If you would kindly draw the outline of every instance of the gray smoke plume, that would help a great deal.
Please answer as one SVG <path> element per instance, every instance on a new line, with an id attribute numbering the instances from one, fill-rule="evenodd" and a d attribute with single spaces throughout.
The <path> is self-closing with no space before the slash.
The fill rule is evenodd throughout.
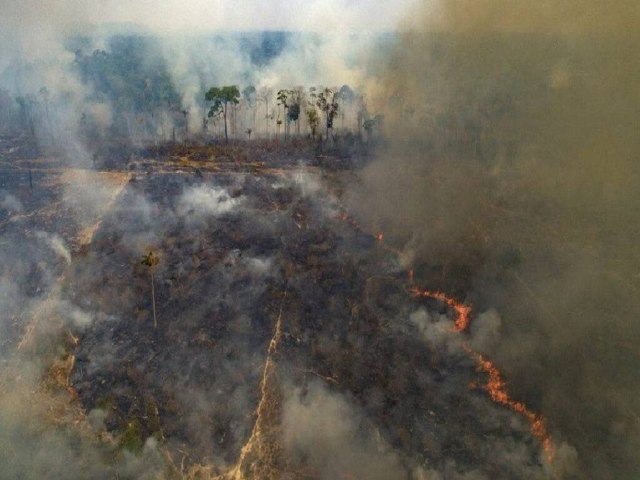
<path id="1" fill-rule="evenodd" d="M 445 0 L 425 3 L 412 17 L 402 41 L 387 61 L 387 72 L 377 98 L 387 136 L 392 138 L 362 175 L 351 197 L 352 208 L 386 233 L 385 237 L 415 256 L 416 277 L 434 288 L 442 288 L 475 305 L 477 312 L 493 306 L 501 317 L 501 338 L 478 346 L 495 360 L 507 377 L 511 394 L 545 415 L 554 438 L 567 441 L 577 449 L 579 468 L 573 478 L 634 478 L 640 470 L 640 415 L 638 366 L 640 267 L 637 212 L 640 206 L 637 117 L 640 107 L 638 46 L 640 42 L 639 6 L 634 2 L 523 2 Z"/>

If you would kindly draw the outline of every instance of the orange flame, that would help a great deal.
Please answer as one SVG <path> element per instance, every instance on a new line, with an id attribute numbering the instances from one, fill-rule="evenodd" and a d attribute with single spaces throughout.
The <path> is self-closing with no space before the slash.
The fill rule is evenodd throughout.
<path id="1" fill-rule="evenodd" d="M 423 290 L 416 288 L 410 288 L 410 293 L 417 297 L 425 297 L 434 299 L 442 302 L 454 309 L 457 315 L 452 331 L 457 332 L 462 332 L 468 329 L 470 322 L 471 307 L 459 302 L 443 293 L 444 292 L 436 291 Z"/>
<path id="2" fill-rule="evenodd" d="M 488 393 L 492 401 L 508 408 L 524 417 L 528 421 L 532 435 L 540 442 L 548 462 L 552 464 L 555 454 L 555 449 L 548 432 L 544 418 L 530 410 L 524 403 L 513 400 L 509 395 L 506 389 L 507 384 L 497 367 L 480 353 L 475 351 L 465 342 L 462 347 L 475 361 L 477 370 L 488 375 L 487 383 L 480 387 Z M 416 297 L 431 298 L 443 302 L 457 313 L 452 331 L 456 333 L 465 332 L 469 327 L 471 319 L 471 307 L 460 302 L 440 291 L 433 291 L 412 287 L 407 291 Z M 342 221 L 349 223 L 354 229 L 365 233 L 358 223 L 345 212 L 341 217 Z M 390 252 L 400 255 L 401 251 L 384 243 L 381 247 Z M 409 268 L 407 272 L 409 286 L 414 282 L 414 268 Z M 380 232 L 373 236 L 381 245 L 384 238 L 384 233 Z M 478 385 L 472 384 L 473 389 Z"/>
<path id="3" fill-rule="evenodd" d="M 369 236 L 376 240 L 380 244 L 382 249 L 389 252 L 399 256 L 403 253 L 400 250 L 389 245 L 384 243 L 384 232 L 379 232 L 374 235 L 364 230 L 354 218 L 350 216 L 344 211 L 339 217 L 341 221 L 348 224 L 356 231 Z"/>
<path id="4" fill-rule="evenodd" d="M 492 401 L 508 408 L 524 417 L 530 425 L 530 430 L 532 434 L 541 444 L 548 462 L 552 464 L 555 454 L 555 449 L 547 430 L 544 418 L 530 410 L 524 403 L 513 400 L 509 395 L 506 389 L 506 382 L 503 378 L 501 373 L 493 363 L 478 352 L 475 351 L 465 342 L 462 347 L 475 361 L 477 370 L 488 375 L 488 380 L 481 388 L 488 393 Z M 457 316 L 452 330 L 457 333 L 463 332 L 468 329 L 470 323 L 471 307 L 470 307 L 439 291 L 430 291 L 413 287 L 408 291 L 416 297 L 432 298 L 444 303 L 455 311 Z M 477 387 L 473 383 L 472 388 Z"/>
<path id="5" fill-rule="evenodd" d="M 544 452 L 549 463 L 552 463 L 555 455 L 555 449 L 548 433 L 544 419 L 542 416 L 531 411 L 524 403 L 513 400 L 506 391 L 506 382 L 503 378 L 500 372 L 491 361 L 487 359 L 481 354 L 473 350 L 465 343 L 463 348 L 474 358 L 478 370 L 488 375 L 487 383 L 482 387 L 489 395 L 494 402 L 509 408 L 522 416 L 529 422 L 532 435 L 541 442 Z"/>

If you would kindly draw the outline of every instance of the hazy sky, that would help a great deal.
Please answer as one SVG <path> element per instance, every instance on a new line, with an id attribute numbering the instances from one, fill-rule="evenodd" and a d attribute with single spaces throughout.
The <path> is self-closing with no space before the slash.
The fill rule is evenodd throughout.
<path id="1" fill-rule="evenodd" d="M 417 0 L 197 0 L 85 0 L 0 0 L 0 6 L 3 12 L 0 25 L 10 23 L 14 26 L 51 24 L 57 26 L 89 23 L 96 24 L 133 22 L 152 29 L 173 30 L 182 30 L 186 28 L 225 30 L 254 30 L 355 31 L 392 30 Z"/>
<path id="2" fill-rule="evenodd" d="M 640 4 L 635 0 L 616 0 L 616 11 L 628 11 L 627 15 L 612 15 L 611 4 L 597 0 L 575 0 L 560 2 L 553 0 L 542 0 L 535 2 L 528 0 L 484 0 L 480 2 L 476 0 L 21 0 L 0 0 L 0 37 L 12 30 L 21 30 L 22 35 L 35 29 L 39 35 L 47 31 L 63 33 L 74 27 L 118 23 L 133 23 L 153 30 L 167 32 L 174 31 L 231 30 L 278 30 L 332 32 L 395 31 L 399 24 L 413 28 L 425 27 L 450 30 L 480 29 L 484 28 L 495 29 L 538 31 L 607 30 L 615 32 L 637 26 Z"/>

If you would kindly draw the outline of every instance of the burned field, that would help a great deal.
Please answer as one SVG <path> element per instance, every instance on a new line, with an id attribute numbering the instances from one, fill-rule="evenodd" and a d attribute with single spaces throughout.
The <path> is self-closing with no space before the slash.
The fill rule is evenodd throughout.
<path id="1" fill-rule="evenodd" d="M 96 478 L 140 478 L 150 474 L 165 478 L 431 478 L 437 471 L 452 479 L 465 475 L 495 478 L 548 478 L 542 447 L 524 416 L 496 402 L 487 386 L 492 372 L 481 369 L 470 348 L 480 344 L 491 326 L 490 315 L 473 312 L 477 328 L 456 332 L 457 310 L 438 297 L 411 294 L 421 278 L 409 278 L 397 252 L 346 214 L 339 195 L 351 179 L 352 170 L 331 168 L 331 158 L 298 159 L 253 162 L 174 159 L 157 151 L 157 158 L 138 158 L 118 170 L 79 173 L 67 184 L 61 181 L 71 174 L 61 166 L 45 171 L 32 189 L 25 184 L 24 173 L 14 196 L 27 211 L 25 199 L 43 197 L 26 221 L 6 215 L 4 235 L 46 230 L 49 251 L 55 234 L 62 253 L 45 255 L 48 281 L 23 295 L 25 314 L 4 345 L 49 362 L 42 377 L 76 414 L 74 425 L 100 445 L 102 469 Z M 143 470 L 122 466 L 126 458 L 147 457 Z M 88 185 L 95 195 L 78 196 L 79 185 Z M 40 302 L 40 310 L 25 307 Z"/>

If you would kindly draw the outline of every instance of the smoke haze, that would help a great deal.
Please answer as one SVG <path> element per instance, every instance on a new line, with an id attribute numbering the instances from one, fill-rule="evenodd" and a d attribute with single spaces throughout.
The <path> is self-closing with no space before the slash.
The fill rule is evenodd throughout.
<path id="1" fill-rule="evenodd" d="M 640 206 L 637 117 L 640 105 L 638 48 L 640 43 L 639 6 L 634 2 L 555 2 L 453 1 L 425 2 L 422 12 L 407 21 L 408 30 L 390 60 L 379 105 L 388 104 L 384 125 L 393 139 L 363 175 L 350 204 L 416 259 L 417 275 L 429 284 L 466 297 L 479 311 L 494 306 L 502 316 L 500 341 L 483 348 L 506 373 L 514 397 L 525 399 L 546 417 L 554 437 L 576 447 L 580 468 L 571 478 L 634 478 L 640 468 L 637 450 L 640 441 L 638 364 L 640 267 L 637 212 Z"/>
<path id="2" fill-rule="evenodd" d="M 0 95 L 0 100 L 22 98 L 23 110 L 0 110 L 0 131 L 21 121 L 44 153 L 60 154 L 67 165 L 89 167 L 103 154 L 102 143 L 121 136 L 141 148 L 176 135 L 176 130 L 196 133 L 207 110 L 202 93 L 213 85 L 254 85 L 260 93 L 271 89 L 271 106 L 260 103 L 258 118 L 277 115 L 274 96 L 278 88 L 351 85 L 363 94 L 372 115 L 380 113 L 380 143 L 374 159 L 345 189 L 350 211 L 404 252 L 398 269 L 414 266 L 416 281 L 454 294 L 475 307 L 468 343 L 494 360 L 509 381 L 509 393 L 543 415 L 558 450 L 554 466 L 534 459 L 539 452 L 524 423 L 435 369 L 415 374 L 439 415 L 421 410 L 412 427 L 429 439 L 433 464 L 419 464 L 425 445 L 413 457 L 397 447 L 403 442 L 371 425 L 386 398 L 376 385 L 366 402 L 318 383 L 289 386 L 283 391 L 282 445 L 295 467 L 303 466 L 318 478 L 334 478 L 348 470 L 357 478 L 478 479 L 502 470 L 523 478 L 634 479 L 640 469 L 640 328 L 637 319 L 640 309 L 640 178 L 638 120 L 640 109 L 640 7 L 637 2 L 462 0 L 401 1 L 213 2 L 95 2 L 29 0 L 2 3 L 0 21 Z M 240 448 L 251 430 L 251 417 L 271 326 L 263 299 L 277 290 L 294 262 L 277 252 L 284 244 L 307 262 L 306 253 L 289 246 L 281 231 L 304 232 L 306 207 L 324 229 L 337 214 L 321 181 L 301 171 L 256 187 L 249 176 L 212 186 L 193 179 L 148 180 L 146 187 L 127 183 L 137 172 L 110 179 L 77 170 L 61 179 L 56 196 L 44 208 L 62 215 L 59 223 L 25 236 L 20 228 L 30 205 L 0 184 L 0 266 L 0 387 L 0 452 L 2 477 L 113 478 L 151 478 L 165 470 L 156 438 L 149 434 L 139 453 L 110 458 L 117 443 L 103 424 L 108 414 L 99 405 L 85 415 L 78 405 L 66 412 L 67 391 L 41 386 L 53 362 L 68 382 L 73 365 L 60 363 L 60 338 L 100 325 L 84 352 L 85 371 L 75 369 L 80 388 L 98 388 L 87 379 L 132 354 L 141 365 L 147 352 L 131 348 L 125 324 L 117 338 L 112 327 L 135 311 L 137 323 L 148 321 L 148 275 L 138 261 L 149 244 L 186 255 L 160 259 L 158 290 L 192 302 L 172 334 L 185 345 L 202 348 L 197 356 L 187 348 L 156 372 L 160 387 L 169 372 L 183 388 L 172 416 L 188 421 L 187 436 L 206 458 L 228 468 L 237 458 L 216 458 L 210 439 Z M 343 344 L 358 353 L 375 344 L 340 329 L 384 318 L 395 346 L 410 346 L 420 365 L 404 358 L 402 349 L 394 361 L 413 372 L 428 364 L 427 353 L 443 353 L 445 367 L 471 381 L 469 362 L 446 314 L 400 305 L 405 297 L 371 274 L 369 306 L 354 305 L 348 317 L 321 319 L 334 335 L 289 334 L 288 342 L 308 341 L 329 358 Z M 135 81 L 166 89 L 148 112 L 122 102 L 117 80 L 108 89 L 94 80 L 91 58 L 133 51 L 139 55 Z M 439 444 L 466 424 L 439 420 L 461 390 L 485 432 L 502 432 L 481 445 L 461 434 L 460 444 L 487 460 L 489 470 L 452 460 Z M 87 231 L 89 242 L 106 213 L 111 236 L 103 234 L 98 252 L 78 264 L 68 230 Z M 71 271 L 87 290 L 87 302 L 71 302 L 60 281 Z M 233 333 L 217 344 L 207 336 L 206 315 L 235 317 L 214 340 Z M 183 281 L 197 271 L 208 281 L 193 288 L 202 304 L 187 295 L 167 268 Z M 235 380 L 232 385 L 199 383 L 215 366 Z M 353 384 L 363 383 L 373 362 L 363 352 Z M 400 398 L 410 398 L 408 381 L 390 373 Z M 132 276 L 137 275 L 126 290 L 102 279 Z M 24 348 L 13 348 L 32 324 L 39 326 Z M 297 273 L 300 285 L 319 283 L 305 270 Z M 332 258 L 329 242 L 318 242 L 317 255 Z M 393 308 L 376 304 L 387 288 L 391 293 Z M 175 240 L 182 232 L 195 235 L 208 228 L 209 237 Z M 152 189 L 175 192 L 170 198 L 152 198 Z M 329 291 L 336 281 L 314 272 Z M 243 291 L 245 304 L 239 305 L 231 285 Z M 336 295 L 330 306 L 336 310 L 347 301 Z M 276 207 L 267 214 L 261 209 L 266 199 Z M 220 269 L 202 274 L 207 260 Z M 259 124 L 254 135 L 274 134 Z M 220 217 L 236 230 L 224 233 Z M 123 377 L 140 373 L 124 365 Z M 226 243 L 243 247 L 221 253 Z M 245 111 L 242 133 L 252 119 Z M 108 74 L 118 77 L 115 59 Z M 411 414 L 396 408 L 397 419 Z M 352 114 L 352 128 L 363 120 Z"/>

